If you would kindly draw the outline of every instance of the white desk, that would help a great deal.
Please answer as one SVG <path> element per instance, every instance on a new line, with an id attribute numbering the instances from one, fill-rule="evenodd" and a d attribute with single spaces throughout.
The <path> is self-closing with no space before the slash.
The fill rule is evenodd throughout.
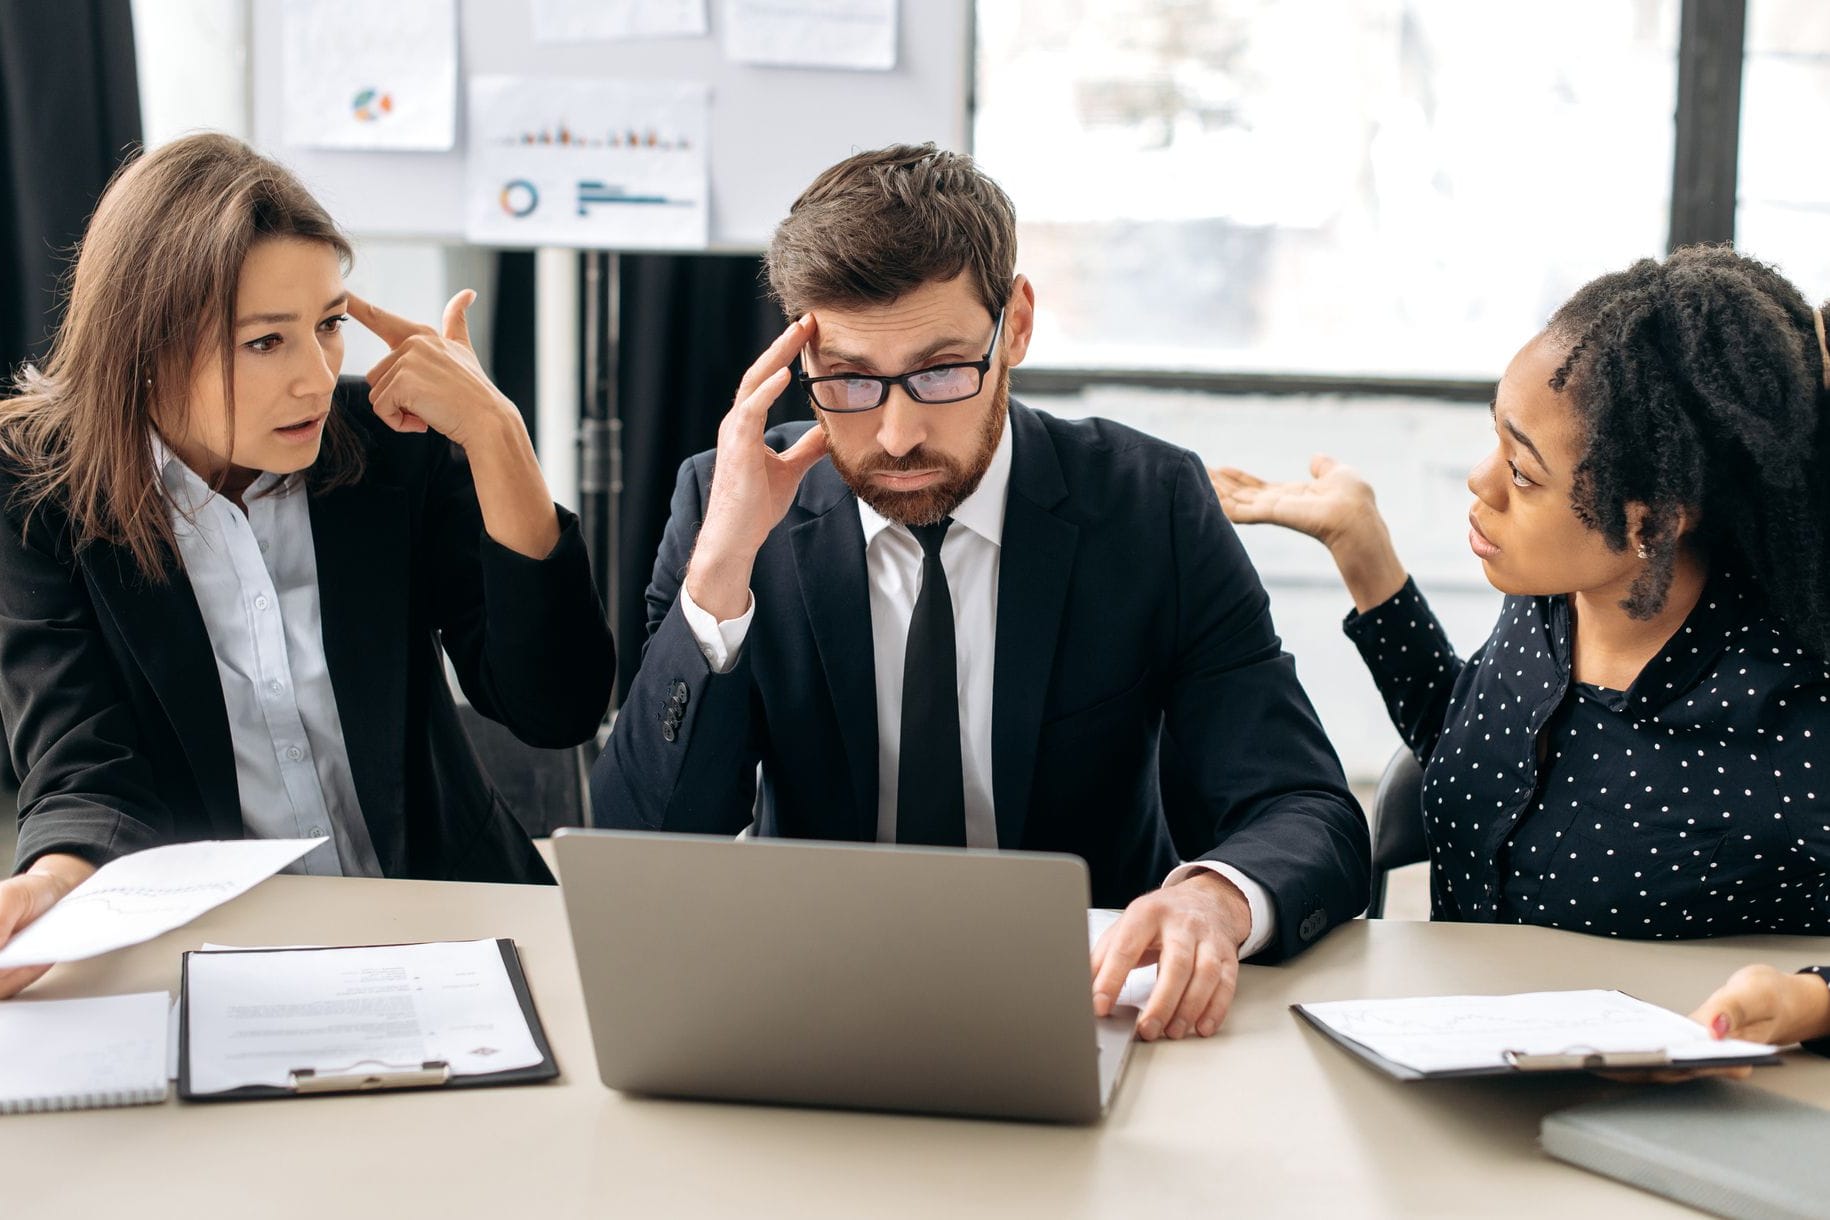
<path id="1" fill-rule="evenodd" d="M 190 926 L 136 949 L 56 969 L 27 993 L 47 998 L 176 987 L 179 951 L 203 944 L 366 943 L 513 936 L 564 1076 L 548 1086 L 235 1103 L 194 1103 L 0 1118 L 0 1173 L 7 1214 L 43 1220 L 82 1217 L 404 1217 L 743 1216 L 1131 1217 L 1513 1215 L 1541 1220 L 1695 1214 L 1543 1157 L 1535 1147 L 1536 1124 L 1547 1111 L 1628 1088 L 1588 1077 L 1399 1084 L 1379 1076 L 1305 1027 L 1286 1010 L 1289 1002 L 1366 996 L 1612 986 L 1685 1012 L 1739 964 L 1758 958 L 1786 968 L 1830 958 L 1830 939 L 1766 938 L 1680 944 L 1630 943 L 1529 928 L 1362 921 L 1338 930 L 1289 966 L 1244 968 L 1239 1002 L 1219 1037 L 1139 1047 L 1106 1124 L 1072 1128 L 622 1098 L 599 1084 L 557 889 L 281 876 Z M 1830 1062 L 1801 1055 L 1757 1073 L 1758 1086 L 1830 1106 Z"/>

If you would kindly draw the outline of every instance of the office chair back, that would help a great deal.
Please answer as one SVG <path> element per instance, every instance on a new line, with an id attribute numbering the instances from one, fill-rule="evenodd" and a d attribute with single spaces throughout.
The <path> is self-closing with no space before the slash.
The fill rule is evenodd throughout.
<path id="1" fill-rule="evenodd" d="M 1394 754 L 1384 770 L 1375 793 L 1370 831 L 1372 844 L 1372 870 L 1368 918 L 1382 918 L 1384 913 L 1388 875 L 1393 869 L 1428 860 L 1428 852 L 1421 802 L 1423 775 L 1422 768 L 1409 748 L 1400 747 Z"/>

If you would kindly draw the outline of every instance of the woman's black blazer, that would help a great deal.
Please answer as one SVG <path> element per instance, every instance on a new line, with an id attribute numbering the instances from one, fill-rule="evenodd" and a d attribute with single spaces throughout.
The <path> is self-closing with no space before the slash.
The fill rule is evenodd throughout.
<path id="1" fill-rule="evenodd" d="M 395 434 L 374 418 L 361 383 L 344 382 L 335 404 L 367 444 L 366 471 L 355 484 L 311 495 L 310 510 L 320 587 L 323 642 L 355 787 L 382 871 L 389 877 L 550 882 L 549 872 L 484 775 L 457 716 L 439 645 L 473 706 L 531 745 L 558 748 L 591 740 L 609 703 L 614 649 L 575 517 L 561 509 L 561 540 L 543 560 L 523 558 L 486 537 L 469 467 L 456 447 L 435 433 Z M 27 516 L 15 501 L 16 475 L 0 470 L 0 718 L 21 783 L 17 868 L 48 852 L 71 852 L 99 863 L 158 843 L 243 836 L 236 771 L 216 663 L 191 585 L 174 558 L 162 583 L 143 579 L 126 550 L 104 543 L 73 551 L 68 520 L 52 506 Z"/>

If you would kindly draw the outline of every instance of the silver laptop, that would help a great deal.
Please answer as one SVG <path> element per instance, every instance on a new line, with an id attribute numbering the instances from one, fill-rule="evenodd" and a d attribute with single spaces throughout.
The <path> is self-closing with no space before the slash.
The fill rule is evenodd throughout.
<path id="1" fill-rule="evenodd" d="M 1094 1122 L 1104 1113 L 1128 1057 L 1137 1010 L 1127 1007 L 1100 1021 L 1092 1013 L 1086 914 L 1088 886 L 1085 864 L 1075 857 L 564 829 L 553 836 L 559 872 L 600 1073 L 607 1087 L 639 1094 L 1072 1122 Z"/>

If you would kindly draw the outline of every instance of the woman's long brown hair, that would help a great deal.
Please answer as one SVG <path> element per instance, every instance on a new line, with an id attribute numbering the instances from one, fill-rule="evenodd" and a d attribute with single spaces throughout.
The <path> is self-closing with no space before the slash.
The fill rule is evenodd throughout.
<path id="1" fill-rule="evenodd" d="M 148 581 L 161 582 L 176 545 L 150 443 L 153 430 L 183 425 L 192 380 L 203 360 L 219 359 L 232 436 L 235 295 L 243 260 L 256 241 L 281 237 L 320 241 L 335 251 L 347 270 L 353 251 L 330 217 L 290 171 L 229 136 L 205 132 L 173 141 L 123 167 L 110 182 L 81 242 L 71 276 L 66 313 L 43 367 L 25 366 L 0 408 L 0 457 L 20 479 L 13 501 L 26 518 L 50 503 L 67 515 L 74 551 L 102 542 L 123 547 Z M 309 482 L 318 491 L 345 484 L 361 476 L 363 445 L 352 425 L 333 410 Z"/>

